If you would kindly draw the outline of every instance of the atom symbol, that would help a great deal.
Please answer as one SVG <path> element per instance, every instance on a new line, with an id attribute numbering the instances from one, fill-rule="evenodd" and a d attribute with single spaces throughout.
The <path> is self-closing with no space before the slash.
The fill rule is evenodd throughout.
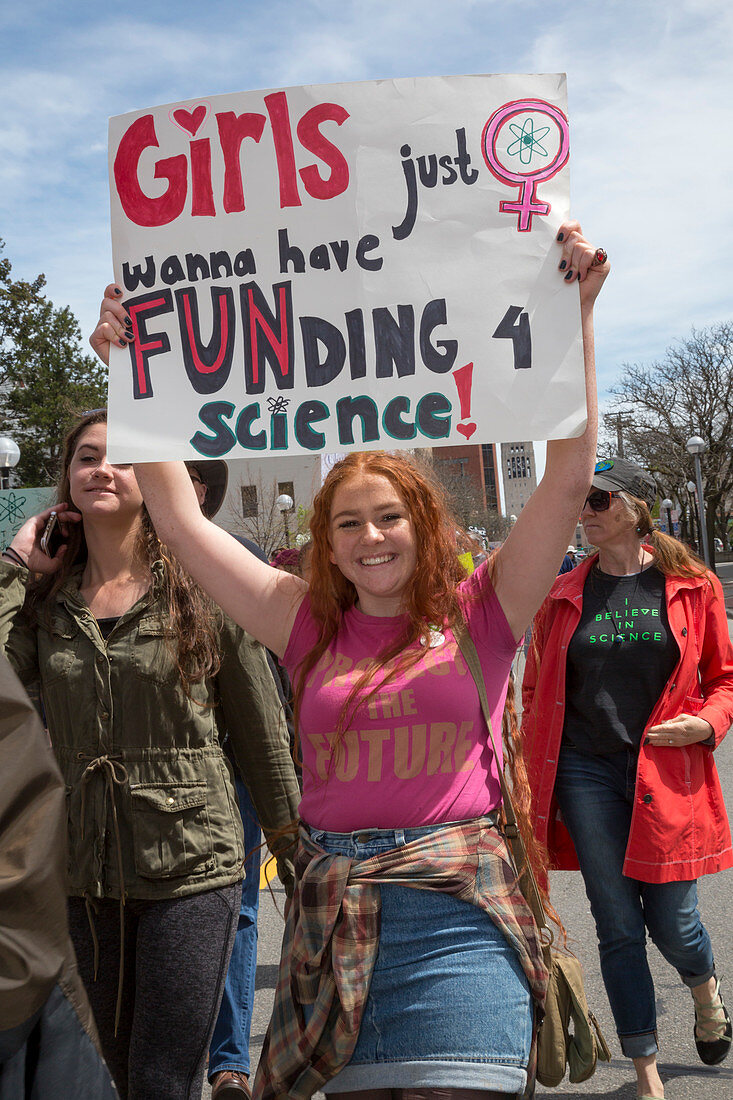
<path id="1" fill-rule="evenodd" d="M 290 401 L 279 395 L 277 398 L 268 398 L 268 407 L 271 414 L 274 414 L 284 412 L 288 406 Z"/>
<path id="2" fill-rule="evenodd" d="M 7 522 L 12 523 L 19 519 L 23 518 L 23 507 L 26 502 L 26 497 L 17 497 L 13 491 L 10 491 L 6 499 L 0 502 L 0 522 Z"/>
<path id="3" fill-rule="evenodd" d="M 507 147 L 507 155 L 512 156 L 519 155 L 520 161 L 523 165 L 530 164 L 535 150 L 543 157 L 548 157 L 548 153 L 540 141 L 551 131 L 549 126 L 543 127 L 535 131 L 533 117 L 527 117 L 521 127 L 514 123 L 509 123 L 509 129 L 516 139 Z"/>

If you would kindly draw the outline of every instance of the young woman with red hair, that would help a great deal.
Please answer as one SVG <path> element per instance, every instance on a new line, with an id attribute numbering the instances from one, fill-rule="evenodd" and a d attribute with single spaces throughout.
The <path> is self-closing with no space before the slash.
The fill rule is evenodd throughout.
<path id="1" fill-rule="evenodd" d="M 308 1096 L 320 1088 L 337 1097 L 472 1096 L 476 1100 L 512 1096 L 532 1087 L 533 1006 L 543 1001 L 546 979 L 535 926 L 518 889 L 497 824 L 500 795 L 497 771 L 474 683 L 458 649 L 453 629 L 463 616 L 479 653 L 495 725 L 501 726 L 512 660 L 519 640 L 554 579 L 590 483 L 597 440 L 591 309 L 608 270 L 574 222 L 558 232 L 558 264 L 568 285 L 579 282 L 586 366 L 589 422 L 582 437 L 548 443 L 546 475 L 491 564 L 466 578 L 456 556 L 455 527 L 437 489 L 406 458 L 382 453 L 354 453 L 334 466 L 313 503 L 311 584 L 261 563 L 200 514 L 183 464 L 145 464 L 135 470 L 158 532 L 217 603 L 282 659 L 293 681 L 304 774 L 296 889 L 289 911 L 273 1018 L 255 1083 L 255 1097 Z M 92 344 L 103 357 L 109 340 L 124 341 L 124 308 L 110 287 Z M 517 768 L 519 794 L 529 794 Z"/>

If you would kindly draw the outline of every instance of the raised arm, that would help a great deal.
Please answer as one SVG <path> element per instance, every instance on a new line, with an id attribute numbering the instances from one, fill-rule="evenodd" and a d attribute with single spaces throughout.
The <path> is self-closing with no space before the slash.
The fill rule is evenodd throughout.
<path id="1" fill-rule="evenodd" d="M 135 473 L 147 507 L 159 538 L 175 553 L 185 568 L 224 611 L 237 623 L 279 657 L 284 654 L 298 608 L 307 591 L 306 582 L 262 562 L 228 533 L 209 521 L 201 512 L 192 483 L 183 462 L 135 464 Z"/>
<path id="2" fill-rule="evenodd" d="M 561 226 L 557 239 L 560 277 L 567 281 L 569 292 L 579 282 L 584 355 L 588 420 L 586 429 L 580 437 L 548 441 L 545 474 L 497 555 L 494 587 L 515 638 L 519 638 L 528 626 L 554 581 L 570 537 L 573 533 L 592 479 L 597 441 L 597 406 L 593 330 L 593 305 L 609 270 L 608 261 L 598 264 L 596 251 L 583 236 L 578 222 L 569 222 Z"/>
<path id="3" fill-rule="evenodd" d="M 190 574 L 232 619 L 279 657 L 284 654 L 295 617 L 307 589 L 305 581 L 265 564 L 230 535 L 202 515 L 186 466 L 180 462 L 135 464 L 136 477 L 158 536 L 176 555 Z M 108 365 L 110 342 L 125 347 L 129 339 L 125 325 L 127 313 L 121 300 L 122 292 L 114 283 L 105 288 L 98 324 L 90 338 L 90 344 L 101 360 Z"/>

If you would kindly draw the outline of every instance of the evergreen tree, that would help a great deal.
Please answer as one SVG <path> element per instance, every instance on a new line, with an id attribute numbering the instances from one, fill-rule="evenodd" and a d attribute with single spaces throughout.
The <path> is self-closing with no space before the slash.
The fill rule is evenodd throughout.
<path id="1" fill-rule="evenodd" d="M 57 479 L 62 441 L 70 420 L 77 412 L 106 405 L 106 367 L 83 350 L 79 325 L 68 307 L 56 309 L 44 294 L 45 278 L 41 273 L 31 282 L 13 279 L 11 264 L 4 254 L 4 242 L 0 239 L 0 424 L 3 432 L 12 436 L 20 447 L 21 457 L 14 478 L 25 486 L 41 486 L 51 484 Z"/>

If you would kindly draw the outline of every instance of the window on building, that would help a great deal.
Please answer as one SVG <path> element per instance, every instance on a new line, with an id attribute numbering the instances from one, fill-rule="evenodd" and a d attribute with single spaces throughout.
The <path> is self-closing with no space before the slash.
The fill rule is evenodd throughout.
<path id="1" fill-rule="evenodd" d="M 492 510 L 497 510 L 498 502 L 495 474 L 494 457 L 494 444 L 481 444 L 484 485 L 487 507 Z M 498 472 L 498 464 L 496 469 Z"/>
<path id="2" fill-rule="evenodd" d="M 257 485 L 241 485 L 242 513 L 244 518 L 249 518 L 256 517 L 258 513 Z"/>

